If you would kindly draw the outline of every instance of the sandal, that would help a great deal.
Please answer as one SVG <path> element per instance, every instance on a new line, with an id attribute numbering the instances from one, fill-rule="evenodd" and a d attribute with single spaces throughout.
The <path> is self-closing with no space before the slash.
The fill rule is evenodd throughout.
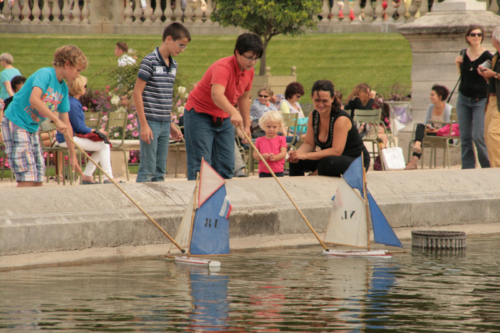
<path id="1" fill-rule="evenodd" d="M 109 180 L 105 180 L 104 179 L 103 184 L 113 184 L 113 182 Z M 120 181 L 115 181 L 115 183 L 126 183 L 126 182 L 119 180 Z"/>

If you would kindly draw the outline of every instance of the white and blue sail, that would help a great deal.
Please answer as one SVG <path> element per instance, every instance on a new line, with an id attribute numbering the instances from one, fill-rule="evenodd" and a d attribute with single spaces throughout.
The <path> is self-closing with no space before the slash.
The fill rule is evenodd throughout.
<path id="1" fill-rule="evenodd" d="M 229 242 L 229 218 L 232 208 L 226 193 L 225 180 L 207 163 L 203 160 L 200 170 L 199 185 L 195 190 L 184 215 L 180 225 L 179 230 L 175 239 L 182 248 L 187 250 L 187 255 L 224 255 L 230 253 Z"/>
<path id="2" fill-rule="evenodd" d="M 369 247 L 368 230 L 369 225 L 367 221 L 371 222 L 374 233 L 374 237 L 375 243 L 398 247 L 403 247 L 390 225 L 371 194 L 364 186 L 364 171 L 363 160 L 359 156 L 350 166 L 343 175 L 340 185 L 332 199 L 333 203 L 329 222 L 324 241 L 327 243 L 357 247 Z M 363 194 L 366 193 L 367 199 Z"/>

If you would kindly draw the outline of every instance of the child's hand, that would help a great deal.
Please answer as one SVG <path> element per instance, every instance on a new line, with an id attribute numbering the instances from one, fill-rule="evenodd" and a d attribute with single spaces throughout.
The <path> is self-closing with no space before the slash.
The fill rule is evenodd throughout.
<path id="1" fill-rule="evenodd" d="M 268 154 L 270 155 L 269 158 L 270 161 L 275 161 L 275 155 L 272 153 Z"/>
<path id="2" fill-rule="evenodd" d="M 153 139 L 153 134 L 149 126 L 150 125 L 145 124 L 143 127 L 141 124 L 140 136 L 141 138 L 145 143 L 150 144 Z"/>
<path id="3" fill-rule="evenodd" d="M 265 160 L 269 159 L 269 155 L 271 155 L 269 153 L 266 153 L 262 154 L 263 159 Z"/>
<path id="4" fill-rule="evenodd" d="M 68 128 L 66 124 L 62 121 L 60 119 L 56 119 L 58 120 L 54 123 L 57 128 L 58 131 L 63 134 L 66 134 L 66 132 Z"/>

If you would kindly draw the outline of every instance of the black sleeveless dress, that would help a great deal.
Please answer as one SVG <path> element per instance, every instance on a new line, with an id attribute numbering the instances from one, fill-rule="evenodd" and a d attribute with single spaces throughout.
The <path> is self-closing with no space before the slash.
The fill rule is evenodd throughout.
<path id="1" fill-rule="evenodd" d="M 356 127 L 348 113 L 339 109 L 335 111 L 332 109 L 330 120 L 328 136 L 326 142 L 322 142 L 318 139 L 319 133 L 319 127 L 320 117 L 319 113 L 315 110 L 312 112 L 313 122 L 314 138 L 316 146 L 319 146 L 322 150 L 327 149 L 332 147 L 334 124 L 337 119 L 341 117 L 347 117 L 351 122 L 352 126 L 348 133 L 348 134 L 344 150 L 341 156 L 348 156 L 354 158 L 360 157 L 362 151 L 363 153 L 365 167 L 369 166 L 370 160 L 369 154 Z"/>

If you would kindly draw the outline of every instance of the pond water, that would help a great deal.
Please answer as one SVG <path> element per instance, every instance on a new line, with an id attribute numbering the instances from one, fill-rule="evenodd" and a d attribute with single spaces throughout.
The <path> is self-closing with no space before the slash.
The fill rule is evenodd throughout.
<path id="1" fill-rule="evenodd" d="M 0 330 L 21 332 L 35 330 L 83 332 L 96 331 L 252 332 L 500 332 L 500 267 L 499 263 L 500 237 L 470 238 L 466 252 L 412 252 L 410 243 L 404 245 L 410 252 L 396 255 L 391 259 L 338 259 L 322 256 L 320 247 L 243 252 L 220 258 L 223 267 L 217 272 L 202 268 L 177 264 L 161 259 L 142 259 L 75 266 L 21 270 L 0 273 Z"/>

